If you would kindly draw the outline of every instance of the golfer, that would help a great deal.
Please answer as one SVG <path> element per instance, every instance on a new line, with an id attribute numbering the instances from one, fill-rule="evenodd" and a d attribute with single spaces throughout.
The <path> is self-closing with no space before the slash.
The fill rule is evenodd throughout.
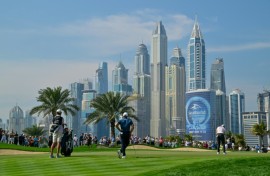
<path id="1" fill-rule="evenodd" d="M 134 129 L 134 125 L 131 119 L 129 118 L 128 117 L 128 113 L 126 112 L 123 113 L 123 118 L 122 118 L 117 122 L 116 127 L 120 132 L 121 144 L 121 150 L 118 150 L 118 157 L 124 159 L 126 158 L 126 153 L 125 151 L 127 147 L 129 144 L 131 133 L 132 133 Z"/>
<path id="2" fill-rule="evenodd" d="M 216 131 L 217 143 L 218 143 L 217 150 L 217 154 L 220 154 L 220 144 L 222 141 L 223 150 L 223 154 L 226 154 L 225 147 L 225 135 L 226 129 L 225 131 L 225 127 L 222 123 L 222 125 L 217 127 Z"/>
<path id="3" fill-rule="evenodd" d="M 64 123 L 64 118 L 61 116 L 62 112 L 59 108 L 56 112 L 56 116 L 54 117 L 53 118 L 53 124 L 55 127 L 55 129 L 53 131 L 53 138 L 51 148 L 50 154 L 50 158 L 54 158 L 53 153 L 55 147 L 57 147 L 57 153 L 56 158 L 60 158 L 60 156 L 59 154 L 61 145 L 60 145 L 63 134 L 64 127 L 63 129 Z"/>

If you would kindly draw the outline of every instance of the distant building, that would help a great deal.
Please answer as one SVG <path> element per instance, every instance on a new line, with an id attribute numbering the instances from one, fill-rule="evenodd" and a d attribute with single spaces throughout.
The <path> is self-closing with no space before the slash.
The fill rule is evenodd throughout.
<path id="1" fill-rule="evenodd" d="M 166 112 L 165 116 L 166 130 L 166 136 L 173 135 L 178 135 L 181 131 L 184 135 L 185 131 L 185 93 L 186 89 L 185 76 L 185 60 L 181 53 L 181 52 L 180 48 L 174 48 L 173 55 L 171 58 L 170 66 L 166 66 L 165 69 L 165 88 L 166 92 L 165 105 Z"/>
<path id="2" fill-rule="evenodd" d="M 222 58 L 217 58 L 213 64 L 211 66 L 211 80 L 210 84 L 211 84 L 210 88 L 216 90 L 221 90 L 226 96 L 226 89 L 225 78 L 224 67 L 224 63 Z"/>
<path id="3" fill-rule="evenodd" d="M 190 91 L 200 89 L 205 89 L 206 87 L 206 67 L 205 48 L 205 44 L 198 22 L 196 18 L 193 28 L 189 42 L 188 46 L 187 61 L 187 91 Z"/>
<path id="4" fill-rule="evenodd" d="M 216 139 L 216 133 L 215 131 L 217 126 L 216 119 L 216 93 L 214 90 L 204 89 L 199 89 L 194 91 L 190 91 L 186 93 L 186 133 L 188 134 L 192 134 L 195 140 L 200 141 L 215 141 Z"/>
<path id="5" fill-rule="evenodd" d="M 216 111 L 217 119 L 217 124 L 219 125 L 224 124 L 226 127 L 226 129 L 229 125 L 229 114 L 227 111 L 226 94 L 225 74 L 224 71 L 224 63 L 222 58 L 217 58 L 213 64 L 211 65 L 211 69 L 210 78 L 211 76 L 210 83 L 210 88 L 214 90 L 216 90 L 217 100 L 216 99 L 217 105 L 217 113 Z"/>
<path id="6" fill-rule="evenodd" d="M 95 81 L 95 88 L 97 96 L 108 92 L 108 66 L 107 62 L 102 62 L 99 64 L 99 68 L 96 70 Z M 107 120 L 105 119 L 103 119 L 97 123 L 97 134 L 95 134 L 99 137 L 105 136 L 109 136 L 109 129 L 107 124 Z"/>
<path id="7" fill-rule="evenodd" d="M 74 98 L 74 100 L 73 104 L 77 105 L 79 108 L 79 112 L 78 110 L 74 116 L 71 116 L 70 113 L 67 117 L 67 122 L 68 128 L 72 129 L 74 134 L 78 134 L 80 133 L 81 115 L 81 111 L 82 105 L 81 107 L 82 101 L 82 92 L 84 89 L 85 85 L 89 86 L 89 84 L 85 83 L 87 84 L 77 82 L 70 84 L 70 97 L 73 98 Z"/>
<path id="8" fill-rule="evenodd" d="M 267 130 L 270 130 L 270 91 L 265 89 L 263 93 L 259 93 L 257 97 L 258 109 L 261 112 L 265 112 L 266 114 L 266 118 Z M 269 144 L 267 145 L 270 145 L 270 135 L 268 135 L 268 142 Z"/>
<path id="9" fill-rule="evenodd" d="M 135 125 L 134 134 L 142 138 L 150 134 L 150 109 L 151 94 L 151 90 L 150 63 L 150 57 L 148 53 L 147 47 L 143 44 L 140 44 L 136 52 L 135 59 L 135 71 L 133 77 L 133 88 L 134 88 L 133 92 L 132 97 L 135 100 L 130 101 L 129 104 L 131 106 L 135 109 L 135 114 L 139 119 L 139 123 L 135 120 L 133 121 Z"/>
<path id="10" fill-rule="evenodd" d="M 127 70 L 121 61 L 116 65 L 116 66 L 114 70 L 112 72 L 112 83 L 113 91 L 116 92 L 120 92 L 121 94 L 130 95 L 132 94 L 132 86 L 128 84 L 128 68 Z"/>
<path id="11" fill-rule="evenodd" d="M 99 138 L 103 137 L 101 136 L 97 136 L 97 130 L 97 125 L 92 123 L 90 124 L 84 124 L 84 123 L 86 119 L 90 113 L 94 112 L 94 108 L 93 108 L 90 106 L 91 102 L 95 97 L 96 99 L 96 91 L 94 90 L 83 90 L 82 103 L 81 107 L 82 107 L 81 111 L 82 115 L 81 113 L 80 129 L 80 133 L 77 134 L 84 133 L 91 133 L 91 134 L 96 136 Z"/>
<path id="12" fill-rule="evenodd" d="M 36 118 L 31 115 L 30 114 L 29 112 L 31 111 L 26 111 L 25 114 L 25 118 L 24 122 L 25 122 L 24 124 L 24 128 L 28 128 L 34 126 L 32 125 L 37 125 Z"/>
<path id="13" fill-rule="evenodd" d="M 264 112 L 244 112 L 242 113 L 243 121 L 243 134 L 245 138 L 246 144 L 250 146 L 250 147 L 255 146 L 258 144 L 259 145 L 263 142 L 263 143 L 266 147 L 267 143 L 268 145 L 267 136 L 264 137 L 262 141 L 260 137 L 253 134 L 251 132 L 252 127 L 256 124 L 259 124 L 263 122 L 265 125 L 267 122 L 266 117 L 266 113 Z"/>
<path id="14" fill-rule="evenodd" d="M 24 128 L 24 114 L 21 108 L 17 105 L 11 109 L 9 115 L 9 129 L 8 127 L 9 132 L 13 131 L 15 133 L 21 134 Z"/>
<path id="15" fill-rule="evenodd" d="M 159 22 L 158 22 L 152 34 L 151 49 L 151 114 L 150 125 L 151 123 L 150 131 L 150 135 L 154 137 L 166 136 L 165 110 L 165 67 L 167 64 L 167 37 L 165 28 L 161 21 Z"/>
<path id="16" fill-rule="evenodd" d="M 237 134 L 243 134 L 243 124 L 242 113 L 245 112 L 245 96 L 243 92 L 242 93 L 239 89 L 235 89 L 237 90 L 232 91 L 229 96 L 229 108 L 230 122 L 229 129 L 232 133 Z"/>

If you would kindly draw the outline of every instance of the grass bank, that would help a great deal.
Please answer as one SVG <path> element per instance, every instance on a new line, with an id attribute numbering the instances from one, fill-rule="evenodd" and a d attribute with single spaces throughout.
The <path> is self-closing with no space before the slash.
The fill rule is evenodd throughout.
<path id="1" fill-rule="evenodd" d="M 187 152 L 164 150 L 137 150 L 131 149 L 127 150 L 127 159 L 118 159 L 116 155 L 116 148 L 110 149 L 99 148 L 88 151 L 74 151 L 71 157 L 65 157 L 58 159 L 50 159 L 48 153 L 31 155 L 12 155 L 0 156 L 0 176 L 13 175 L 42 175 L 46 176 L 51 175 L 91 175 L 95 176 L 112 175 L 124 176 L 141 175 L 167 175 L 174 176 L 183 175 L 185 176 L 200 175 L 269 175 L 270 171 L 269 167 L 270 163 L 270 154 L 257 153 L 253 152 L 229 152 L 228 155 L 217 155 L 215 151 L 201 152 Z M 3 148 L 0 143 L 0 149 Z"/>

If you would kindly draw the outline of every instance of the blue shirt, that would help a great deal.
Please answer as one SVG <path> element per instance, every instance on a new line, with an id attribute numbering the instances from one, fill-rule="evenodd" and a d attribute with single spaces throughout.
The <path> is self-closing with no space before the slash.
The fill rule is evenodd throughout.
<path id="1" fill-rule="evenodd" d="M 123 118 L 118 121 L 118 122 L 120 125 L 121 126 L 121 130 L 125 133 L 126 132 L 130 132 L 130 126 L 134 124 L 133 123 L 131 119 L 127 118 L 124 118 L 123 116 Z"/>

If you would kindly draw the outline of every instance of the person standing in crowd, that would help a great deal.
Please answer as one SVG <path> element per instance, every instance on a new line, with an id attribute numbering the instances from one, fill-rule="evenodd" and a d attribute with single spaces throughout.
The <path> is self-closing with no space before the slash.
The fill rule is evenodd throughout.
<path id="1" fill-rule="evenodd" d="M 123 118 L 122 118 L 117 122 L 116 127 L 120 132 L 121 144 L 121 149 L 116 153 L 118 153 L 118 157 L 124 159 L 126 158 L 126 149 L 129 144 L 130 137 L 132 132 L 133 132 L 134 128 L 134 126 L 133 121 L 129 118 L 128 117 L 128 113 L 126 112 L 123 113 Z"/>
<path id="2" fill-rule="evenodd" d="M 223 149 L 223 154 L 226 154 L 225 143 L 225 134 L 226 130 L 224 125 L 222 123 L 222 125 L 217 127 L 216 131 L 217 143 L 218 143 L 217 150 L 217 154 L 220 154 L 220 143 L 222 143 Z"/>
<path id="3" fill-rule="evenodd" d="M 53 118 L 53 123 L 52 125 L 54 129 L 53 132 L 53 138 L 51 148 L 50 154 L 50 158 L 54 158 L 53 152 L 55 147 L 57 146 L 57 153 L 56 158 L 60 158 L 59 152 L 60 152 L 61 143 L 61 139 L 63 135 L 64 125 L 64 118 L 61 116 L 62 112 L 59 108 L 56 112 L 56 116 L 54 117 Z"/>
<path id="4" fill-rule="evenodd" d="M 73 138 L 73 145 L 74 147 L 78 147 L 78 136 L 77 138 L 76 133 Z"/>

